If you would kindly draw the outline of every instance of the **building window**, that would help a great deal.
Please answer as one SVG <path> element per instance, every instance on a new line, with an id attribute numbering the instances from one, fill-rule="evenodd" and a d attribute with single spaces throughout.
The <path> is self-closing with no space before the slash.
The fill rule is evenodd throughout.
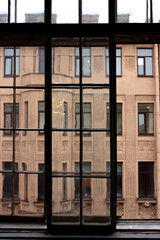
<path id="1" fill-rule="evenodd" d="M 121 48 L 117 48 L 116 51 L 116 74 L 117 78 L 118 76 L 122 76 L 122 52 Z M 109 50 L 110 49 L 106 48 L 106 76 L 109 76 Z"/>
<path id="2" fill-rule="evenodd" d="M 91 75 L 91 48 L 82 48 L 82 75 L 85 77 L 90 77 Z M 79 48 L 75 48 L 75 76 L 78 77 L 79 77 Z"/>
<path id="3" fill-rule="evenodd" d="M 119 199 L 123 197 L 122 192 L 122 162 L 117 162 L 117 192 L 116 196 L 117 194 L 117 200 L 119 197 Z M 107 179 L 107 197 L 109 200 L 110 196 L 110 179 Z M 107 162 L 107 174 L 109 177 L 110 173 L 110 162 Z"/>
<path id="4" fill-rule="evenodd" d="M 83 192 L 82 193 L 84 198 L 91 198 L 91 179 L 89 178 L 83 178 L 82 189 Z M 75 199 L 79 198 L 80 196 L 80 180 L 77 176 L 75 179 Z M 90 174 L 91 170 L 91 163 L 89 162 L 84 162 L 83 165 L 83 171 L 87 173 L 88 174 Z M 76 162 L 75 165 L 75 171 L 76 173 L 80 171 L 79 162 Z"/>
<path id="5" fill-rule="evenodd" d="M 83 103 L 83 129 L 90 129 L 91 127 L 91 103 Z M 75 106 L 75 127 L 76 129 L 80 129 L 80 103 L 76 103 Z M 84 131 L 83 134 L 83 135 L 87 135 L 90 136 L 91 134 L 92 133 L 88 131 Z M 76 134 L 79 134 L 79 132 L 76 132 Z"/>
<path id="6" fill-rule="evenodd" d="M 139 198 L 154 198 L 154 163 L 152 162 L 139 162 Z"/>
<path id="7" fill-rule="evenodd" d="M 154 133 L 154 104 L 140 103 L 138 105 L 138 134 L 141 135 L 153 135 Z"/>
<path id="8" fill-rule="evenodd" d="M 3 181 L 3 199 L 12 199 L 12 196 L 13 192 L 12 194 L 13 185 L 15 186 L 14 193 L 15 200 L 16 199 L 18 199 L 19 195 L 19 181 L 18 174 L 8 173 L 3 173 L 4 176 Z M 3 170 L 6 171 L 13 171 L 13 163 L 11 162 L 3 162 L 2 167 L 3 165 Z M 15 163 L 15 169 L 17 172 L 18 168 L 18 164 L 16 163 Z M 13 183 L 14 180 L 14 185 Z"/>
<path id="9" fill-rule="evenodd" d="M 27 129 L 28 129 L 28 102 L 24 102 L 24 128 Z M 23 135 L 27 135 L 27 131 L 25 130 L 23 134 Z"/>
<path id="10" fill-rule="evenodd" d="M 117 135 L 122 135 L 122 103 L 118 103 L 116 104 L 117 116 Z M 107 121 L 107 129 L 110 129 L 110 107 L 108 102 L 107 104 L 107 108 L 106 106 L 107 110 L 107 114 L 106 119 L 107 117 L 106 121 L 107 119 L 106 123 Z M 109 135 L 109 133 L 106 134 Z"/>
<path id="11" fill-rule="evenodd" d="M 7 76 L 13 76 L 14 74 L 14 48 L 5 48 L 4 51 L 4 75 Z M 16 48 L 16 76 L 19 76 L 20 70 L 20 52 L 19 48 Z"/>
<path id="12" fill-rule="evenodd" d="M 62 197 L 63 201 L 66 201 L 67 199 L 67 181 L 66 177 L 63 177 L 62 182 L 62 189 L 63 187 L 62 192 L 63 196 Z M 65 174 L 67 170 L 67 163 L 63 163 L 62 166 L 63 173 L 65 176 Z"/>
<path id="13" fill-rule="evenodd" d="M 19 105 L 17 102 L 15 105 L 15 118 L 14 120 L 14 115 L 13 104 L 11 103 L 5 103 L 4 106 L 4 128 L 8 129 L 6 130 L 4 130 L 4 135 L 6 135 L 11 136 L 13 133 L 14 126 L 17 130 L 19 127 Z M 16 131 L 16 135 L 18 135 L 18 131 Z M 10 130 L 11 129 L 13 130 Z"/>
<path id="14" fill-rule="evenodd" d="M 39 72 L 40 74 L 44 74 L 45 72 L 45 55 L 44 48 L 40 48 L 39 51 Z M 54 48 L 52 48 L 52 75 L 54 72 Z"/>
<path id="15" fill-rule="evenodd" d="M 24 194 L 24 201 L 28 201 L 28 173 L 24 174 L 24 190 L 23 188 Z M 27 171 L 27 164 L 26 163 L 22 163 L 22 169 L 24 172 Z"/>
<path id="16" fill-rule="evenodd" d="M 138 76 L 144 77 L 147 76 L 152 76 L 153 74 L 152 57 L 152 49 L 137 49 L 138 69 Z"/>
<path id="17" fill-rule="evenodd" d="M 39 173 L 38 176 L 38 201 L 44 201 L 44 196 L 45 190 L 44 189 L 45 185 L 44 172 L 43 174 L 44 170 L 44 164 L 39 164 L 38 168 L 39 166 L 39 171 L 43 173 Z"/>
<path id="18" fill-rule="evenodd" d="M 67 127 L 68 123 L 67 119 L 68 117 L 68 103 L 66 102 L 64 102 L 64 122 L 63 126 L 64 124 L 63 128 L 66 129 L 67 129 L 68 125 Z M 66 136 L 67 134 L 66 130 L 65 132 L 64 130 L 63 135 Z"/>
<path id="19" fill-rule="evenodd" d="M 44 101 L 40 101 L 39 103 L 38 101 L 38 127 L 39 129 L 43 129 L 43 130 L 40 130 L 39 133 L 40 134 L 44 134 L 44 130 L 45 121 L 45 105 Z"/>

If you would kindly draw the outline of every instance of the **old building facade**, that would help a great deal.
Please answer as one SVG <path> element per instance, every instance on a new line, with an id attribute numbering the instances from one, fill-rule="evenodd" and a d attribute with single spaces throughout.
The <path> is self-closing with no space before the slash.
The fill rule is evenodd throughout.
<path id="1" fill-rule="evenodd" d="M 45 147 L 44 142 L 45 138 L 44 121 L 45 112 L 44 95 L 44 47 L 0 47 L 0 110 L 1 114 L 0 123 L 0 167 L 1 171 L 0 178 L 0 211 L 1 215 L 11 214 L 14 201 L 14 213 L 20 215 L 44 215 L 44 178 L 43 174 L 45 161 L 44 157 Z M 117 100 L 117 215 L 123 219 L 158 219 L 160 214 L 159 187 L 159 120 L 159 56 L 158 52 L 159 46 L 155 44 L 140 45 L 118 45 L 116 52 Z M 53 216 L 79 216 L 80 180 L 78 176 L 80 169 L 80 131 L 80 90 L 76 85 L 79 81 L 80 74 L 79 63 L 79 50 L 76 46 L 64 47 L 52 46 L 52 81 L 54 86 L 52 90 L 52 138 L 53 202 L 52 208 Z M 83 179 L 83 211 L 85 216 L 110 216 L 110 182 L 106 178 L 110 173 L 110 136 L 107 130 L 110 126 L 109 107 L 109 90 L 104 87 L 98 88 L 94 87 L 90 88 L 83 87 L 83 129 L 87 129 L 83 133 L 83 170 L 87 177 Z M 104 84 L 109 83 L 109 51 L 107 46 L 85 46 L 82 50 L 82 82 L 88 84 L 94 84 L 99 83 Z M 99 174 L 104 175 L 104 178 L 99 178 Z M 68 83 L 68 87 L 61 86 Z"/>

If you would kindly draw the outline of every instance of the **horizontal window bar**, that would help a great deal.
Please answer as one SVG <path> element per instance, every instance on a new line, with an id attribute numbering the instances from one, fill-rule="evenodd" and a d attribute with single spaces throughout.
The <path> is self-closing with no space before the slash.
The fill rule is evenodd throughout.
<path id="1" fill-rule="evenodd" d="M 69 87 L 74 88 L 78 87 L 89 88 L 110 88 L 110 84 L 52 84 L 52 88 L 63 88 L 67 87 L 65 88 L 71 88 Z"/>
<path id="2" fill-rule="evenodd" d="M 30 85 L 26 86 L 28 85 L 24 86 L 0 86 L 0 89 L 29 89 L 27 90 L 34 89 L 45 89 L 45 86 L 43 85 L 37 85 L 31 84 L 33 85 Z"/>
<path id="3" fill-rule="evenodd" d="M 44 131 L 44 129 L 43 128 L 39 128 L 38 130 L 38 128 L 34 129 L 22 128 L 0 128 L 0 131 Z"/>
<path id="4" fill-rule="evenodd" d="M 52 175 L 52 178 L 102 178 L 109 179 L 112 177 L 109 175 L 81 175 L 83 176 L 77 175 Z"/>
<path id="5" fill-rule="evenodd" d="M 65 129 L 53 128 L 50 130 L 54 131 L 58 131 L 73 132 L 82 132 L 80 131 L 85 132 L 110 132 L 110 129 L 102 128 L 96 129 L 92 128 L 94 129 L 87 129 L 87 128 L 80 130 L 82 129 Z"/>
<path id="6" fill-rule="evenodd" d="M 9 173 L 14 174 L 12 173 L 17 174 L 45 174 L 45 172 L 43 171 L 20 171 L 14 170 L 16 171 L 10 170 L 0 170 L 0 173 Z"/>

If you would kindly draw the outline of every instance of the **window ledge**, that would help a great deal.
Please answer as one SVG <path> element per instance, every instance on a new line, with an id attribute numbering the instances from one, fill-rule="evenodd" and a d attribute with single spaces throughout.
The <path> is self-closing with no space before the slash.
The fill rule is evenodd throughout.
<path id="1" fill-rule="evenodd" d="M 157 202 L 156 198 L 143 198 L 145 199 L 141 198 L 137 198 L 138 203 L 145 203 L 143 204 L 151 203 L 157 203 Z"/>
<path id="2" fill-rule="evenodd" d="M 83 198 L 83 201 L 87 203 L 91 203 L 92 202 L 92 198 Z M 79 203 L 80 201 L 80 199 L 76 199 L 76 198 L 72 201 L 75 203 Z"/>
<path id="3" fill-rule="evenodd" d="M 2 197 L 1 202 L 7 202 L 5 203 L 9 202 L 12 202 L 12 199 L 10 198 L 3 198 Z M 20 199 L 15 199 L 14 203 L 15 202 L 16 203 L 20 203 Z"/>

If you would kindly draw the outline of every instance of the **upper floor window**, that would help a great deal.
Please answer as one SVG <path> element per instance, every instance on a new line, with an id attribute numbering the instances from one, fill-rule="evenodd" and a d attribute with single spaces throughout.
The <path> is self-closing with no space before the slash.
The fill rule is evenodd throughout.
<path id="1" fill-rule="evenodd" d="M 90 198 L 91 196 L 91 179 L 89 178 L 83 178 L 83 197 L 86 198 Z M 80 196 L 80 179 L 81 178 L 77 177 L 75 179 L 75 198 L 79 198 Z M 89 174 L 88 172 L 91 172 L 91 163 L 89 162 L 84 162 L 83 165 L 83 171 Z M 78 172 L 80 171 L 79 162 L 76 162 L 75 165 L 75 171 Z"/>
<path id="2" fill-rule="evenodd" d="M 122 76 L 122 52 L 121 48 L 117 48 L 116 51 L 116 76 Z M 106 76 L 109 76 L 109 50 L 110 49 L 106 48 Z"/>
<path id="3" fill-rule="evenodd" d="M 140 103 L 138 105 L 138 134 L 141 135 L 153 135 L 154 133 L 154 104 Z"/>
<path id="4" fill-rule="evenodd" d="M 152 49 L 137 49 L 137 53 L 138 69 L 138 76 L 142 76 L 143 77 L 148 76 L 152 76 L 153 74 L 152 57 Z"/>
<path id="5" fill-rule="evenodd" d="M 14 74 L 14 61 L 15 63 L 14 56 L 14 48 L 5 48 L 4 51 L 4 75 L 7 76 L 13 76 Z M 20 49 L 18 48 L 16 48 L 16 75 L 17 77 L 20 73 Z"/>
<path id="6" fill-rule="evenodd" d="M 45 53 L 44 48 L 40 48 L 39 51 L 39 73 L 44 74 L 45 72 Z M 52 75 L 54 72 L 54 48 L 52 48 Z"/>
<path id="7" fill-rule="evenodd" d="M 14 192 L 15 198 L 16 200 L 19 196 L 19 178 L 18 174 L 15 174 L 14 180 L 14 185 L 13 183 L 13 178 L 12 173 L 4 173 L 3 184 L 3 199 L 12 199 L 12 193 L 13 195 L 12 190 L 13 184 L 14 186 Z M 2 167 L 3 165 L 3 170 L 5 171 L 9 171 L 13 170 L 13 162 L 3 162 Z M 18 168 L 18 164 L 16 163 L 15 163 L 15 169 L 17 172 Z"/>
<path id="8" fill-rule="evenodd" d="M 154 163 L 152 162 L 139 162 L 139 198 L 154 198 Z"/>
<path id="9" fill-rule="evenodd" d="M 122 135 L 122 103 L 118 103 L 116 104 L 117 116 L 117 135 Z M 107 120 L 106 123 L 107 121 L 107 129 L 111 128 L 110 127 L 110 107 L 108 102 L 107 105 L 107 109 L 106 113 L 107 112 L 106 116 Z M 106 134 L 109 135 L 109 133 Z"/>
<path id="10" fill-rule="evenodd" d="M 82 48 L 82 75 L 85 77 L 90 77 L 91 75 L 91 48 Z M 78 77 L 79 77 L 79 48 L 75 48 L 75 76 Z"/>
<path id="11" fill-rule="evenodd" d="M 117 162 L 117 198 L 121 198 L 123 197 L 122 190 L 122 164 L 124 163 L 120 162 Z M 110 179 L 107 179 L 107 198 L 109 198 L 110 194 Z M 107 162 L 107 175 L 111 174 L 110 173 L 110 162 Z"/>
<path id="12" fill-rule="evenodd" d="M 90 129 L 91 127 L 91 103 L 83 103 L 83 129 Z M 80 129 L 80 103 L 76 103 L 75 106 L 75 127 L 76 129 Z M 90 132 L 86 131 L 82 133 L 85 135 L 90 135 Z M 80 133 L 77 130 L 76 134 Z"/>
<path id="13" fill-rule="evenodd" d="M 15 105 L 15 117 L 14 119 L 14 114 L 13 103 L 5 103 L 4 106 L 4 128 L 8 129 L 6 130 L 4 130 L 4 135 L 8 135 L 11 136 L 13 132 L 12 130 L 14 128 L 12 127 L 19 128 L 19 105 L 17 102 Z M 16 134 L 18 134 L 18 131 L 16 131 Z M 15 122 L 15 127 L 14 125 Z"/>
<path id="14" fill-rule="evenodd" d="M 44 173 L 41 173 L 39 174 L 38 175 L 38 201 L 44 201 L 44 193 L 45 191 L 44 190 L 45 184 L 44 180 L 45 181 L 44 177 Z M 44 164 L 39 164 L 38 167 L 39 167 L 39 171 L 43 171 L 42 172 L 44 171 Z"/>
<path id="15" fill-rule="evenodd" d="M 39 133 L 40 134 L 44 134 L 44 130 L 45 121 L 45 105 L 44 101 L 39 101 L 38 104 L 38 127 L 39 129 L 43 129 L 43 130 L 40 130 Z"/>

